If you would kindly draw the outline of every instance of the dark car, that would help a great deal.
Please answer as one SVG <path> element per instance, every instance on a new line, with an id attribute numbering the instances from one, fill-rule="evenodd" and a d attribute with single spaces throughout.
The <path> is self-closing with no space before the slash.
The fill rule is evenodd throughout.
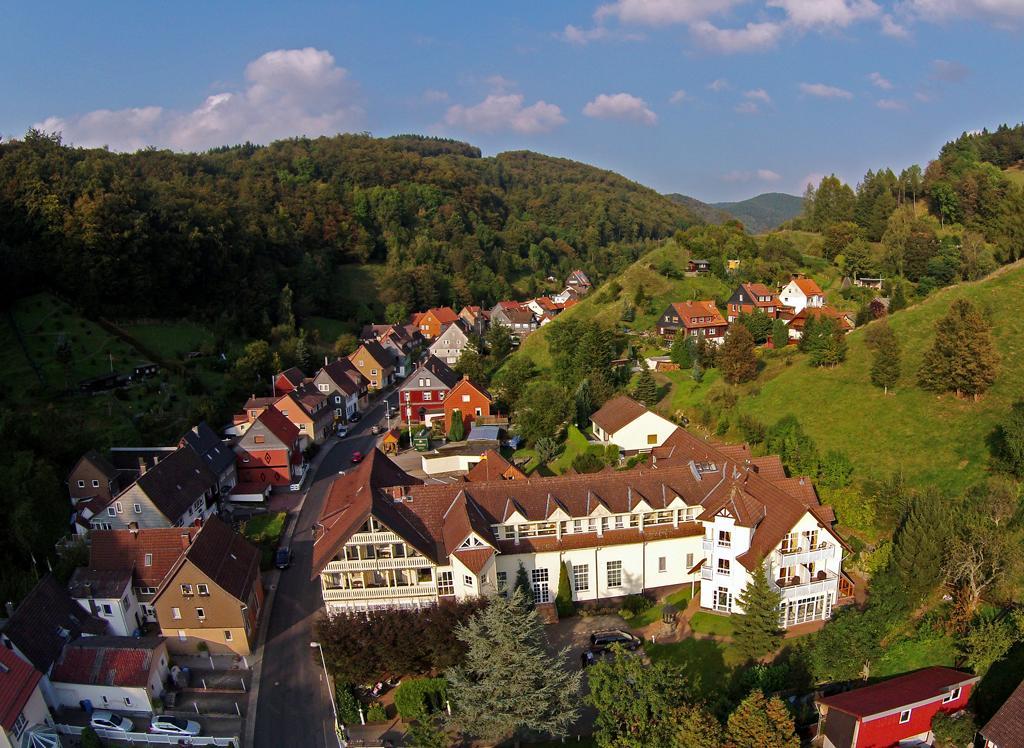
<path id="1" fill-rule="evenodd" d="M 353 412 L 351 416 L 349 417 L 349 421 L 353 423 L 359 422 L 361 419 L 361 414 L 358 412 Z"/>
<path id="2" fill-rule="evenodd" d="M 624 631 L 618 630 L 610 630 L 592 633 L 590 637 L 590 651 L 596 653 L 607 652 L 612 646 L 617 645 L 628 651 L 635 651 L 640 648 L 643 642 L 642 638 Z"/>
<path id="3" fill-rule="evenodd" d="M 274 564 L 276 568 L 282 570 L 289 568 L 293 560 L 294 554 L 287 546 L 282 546 L 276 551 Z"/>
<path id="4" fill-rule="evenodd" d="M 351 456 L 350 461 L 354 464 L 360 463 L 363 460 L 364 456 L 360 451 L 355 451 Z"/>
<path id="5" fill-rule="evenodd" d="M 376 424 L 371 427 L 371 432 L 374 436 L 381 433 L 383 429 L 382 428 L 379 424 Z"/>

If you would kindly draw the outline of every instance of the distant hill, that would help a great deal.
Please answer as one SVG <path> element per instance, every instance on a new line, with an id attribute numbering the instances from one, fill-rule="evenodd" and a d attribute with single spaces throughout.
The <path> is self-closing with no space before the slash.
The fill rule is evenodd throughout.
<path id="1" fill-rule="evenodd" d="M 739 219 L 751 233 L 762 233 L 772 230 L 786 221 L 799 216 L 803 209 L 803 198 L 783 193 L 765 193 L 744 201 L 712 203 L 709 207 L 725 212 Z"/>
<path id="2" fill-rule="evenodd" d="M 720 224 L 730 219 L 734 216 L 726 211 L 692 197 L 677 193 L 665 194 L 665 197 L 676 204 L 686 208 L 705 222 L 713 224 Z"/>

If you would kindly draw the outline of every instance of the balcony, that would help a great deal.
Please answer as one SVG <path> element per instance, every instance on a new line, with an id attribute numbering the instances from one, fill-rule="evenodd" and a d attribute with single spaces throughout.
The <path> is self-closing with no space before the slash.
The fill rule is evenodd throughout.
<path id="1" fill-rule="evenodd" d="M 833 543 L 823 542 L 813 548 L 809 548 L 805 545 L 789 550 L 778 550 L 773 555 L 774 563 L 778 566 L 790 566 L 822 561 L 835 557 L 837 547 Z"/>
<path id="2" fill-rule="evenodd" d="M 433 566 L 432 562 L 425 557 L 386 558 L 353 560 L 339 560 L 328 563 L 324 570 L 325 573 L 355 571 L 375 571 L 408 569 L 429 568 Z"/>
<path id="3" fill-rule="evenodd" d="M 714 544 L 713 540 L 705 538 L 702 542 L 702 550 L 707 553 L 713 552 Z"/>
<path id="4" fill-rule="evenodd" d="M 712 567 L 705 565 L 701 567 L 701 580 L 711 581 L 713 579 L 714 575 Z"/>
<path id="5" fill-rule="evenodd" d="M 399 543 L 404 542 L 402 538 L 393 532 L 387 531 L 381 532 L 362 532 L 352 535 L 347 542 L 350 544 L 376 544 Z"/>
<path id="6" fill-rule="evenodd" d="M 437 592 L 436 584 L 423 584 L 409 586 L 353 588 L 352 589 L 336 588 L 322 589 L 324 602 L 356 600 L 383 600 L 399 598 L 430 597 L 435 597 Z"/>
<path id="7" fill-rule="evenodd" d="M 772 587 L 786 599 L 814 596 L 828 592 L 838 592 L 838 576 L 833 572 L 820 571 L 811 579 L 806 579 L 802 577 L 792 577 L 783 580 L 777 579 L 772 579 Z"/>

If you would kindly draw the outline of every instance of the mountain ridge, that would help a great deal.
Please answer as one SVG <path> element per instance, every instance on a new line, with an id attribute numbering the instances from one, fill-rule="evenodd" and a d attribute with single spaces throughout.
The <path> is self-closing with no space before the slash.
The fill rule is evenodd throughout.
<path id="1" fill-rule="evenodd" d="M 771 231 L 787 221 L 800 215 L 803 209 L 803 198 L 779 192 L 766 192 L 741 201 L 707 203 L 691 196 L 675 193 L 666 194 L 665 197 L 688 209 L 707 222 L 717 224 L 734 219 L 739 219 L 750 233 L 757 234 Z"/>

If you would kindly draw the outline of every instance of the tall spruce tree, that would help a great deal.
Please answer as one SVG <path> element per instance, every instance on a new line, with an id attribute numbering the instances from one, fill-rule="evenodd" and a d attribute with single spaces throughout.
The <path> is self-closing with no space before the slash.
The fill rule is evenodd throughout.
<path id="1" fill-rule="evenodd" d="M 890 568 L 896 576 L 912 605 L 921 600 L 938 585 L 944 574 L 943 560 L 950 537 L 950 518 L 945 507 L 945 500 L 935 492 L 931 491 L 914 496 L 909 508 L 894 537 Z"/>
<path id="2" fill-rule="evenodd" d="M 762 565 L 758 572 L 752 575 L 752 580 L 743 590 L 737 599 L 737 604 L 743 609 L 743 613 L 733 617 L 734 629 L 733 639 L 737 650 L 744 657 L 756 659 L 775 650 L 783 637 L 779 622 L 781 596 L 771 585 L 768 576 L 768 569 L 766 565 Z"/>
<path id="3" fill-rule="evenodd" d="M 590 416 L 595 412 L 593 393 L 589 378 L 584 378 L 578 386 L 574 395 L 575 415 L 575 421 L 578 427 L 582 429 L 587 427 Z"/>
<path id="4" fill-rule="evenodd" d="M 994 383 L 1000 358 L 994 348 L 988 323 L 971 302 L 965 299 L 959 299 L 953 303 L 948 314 L 936 324 L 935 340 L 932 347 L 925 353 L 918 374 L 918 382 L 922 388 L 938 392 L 955 392 L 957 397 L 979 397 Z"/>
<path id="5" fill-rule="evenodd" d="M 780 319 L 776 319 L 773 323 L 771 335 L 772 342 L 774 349 L 784 349 L 789 343 L 789 331 L 788 327 L 784 321 Z"/>
<path id="6" fill-rule="evenodd" d="M 777 697 L 767 698 L 760 689 L 756 689 L 741 702 L 729 717 L 726 732 L 728 744 L 737 748 L 799 748 L 800 741 L 795 732 L 794 720 L 785 703 Z"/>
<path id="7" fill-rule="evenodd" d="M 875 337 L 875 350 L 870 375 L 873 384 L 884 389 L 886 395 L 889 388 L 895 386 L 901 374 L 901 347 L 895 334 L 887 323 L 882 323 Z"/>
<path id="8" fill-rule="evenodd" d="M 718 367 L 725 381 L 731 384 L 736 384 L 746 382 L 756 378 L 758 370 L 758 362 L 754 350 L 754 339 L 751 333 L 745 325 L 739 323 L 735 323 L 730 326 L 718 355 Z"/>
<path id="9" fill-rule="evenodd" d="M 483 610 L 457 629 L 456 635 L 467 649 L 463 664 L 447 671 L 448 693 L 452 708 L 452 723 L 463 733 L 494 742 L 512 738 L 517 746 L 522 737 L 530 733 L 544 733 L 556 736 L 564 735 L 577 718 L 581 672 L 567 670 L 565 666 L 568 648 L 556 653 L 549 652 L 547 638 L 536 612 L 528 608 L 521 593 L 516 589 L 509 598 L 493 598 Z"/>
<path id="10" fill-rule="evenodd" d="M 649 369 L 645 368 L 641 371 L 633 390 L 633 397 L 644 405 L 651 406 L 655 405 L 659 399 L 657 384 L 652 375 Z"/>
<path id="11" fill-rule="evenodd" d="M 670 359 L 682 370 L 690 369 L 693 365 L 693 355 L 689 337 L 680 333 L 673 340 L 670 352 Z"/>

